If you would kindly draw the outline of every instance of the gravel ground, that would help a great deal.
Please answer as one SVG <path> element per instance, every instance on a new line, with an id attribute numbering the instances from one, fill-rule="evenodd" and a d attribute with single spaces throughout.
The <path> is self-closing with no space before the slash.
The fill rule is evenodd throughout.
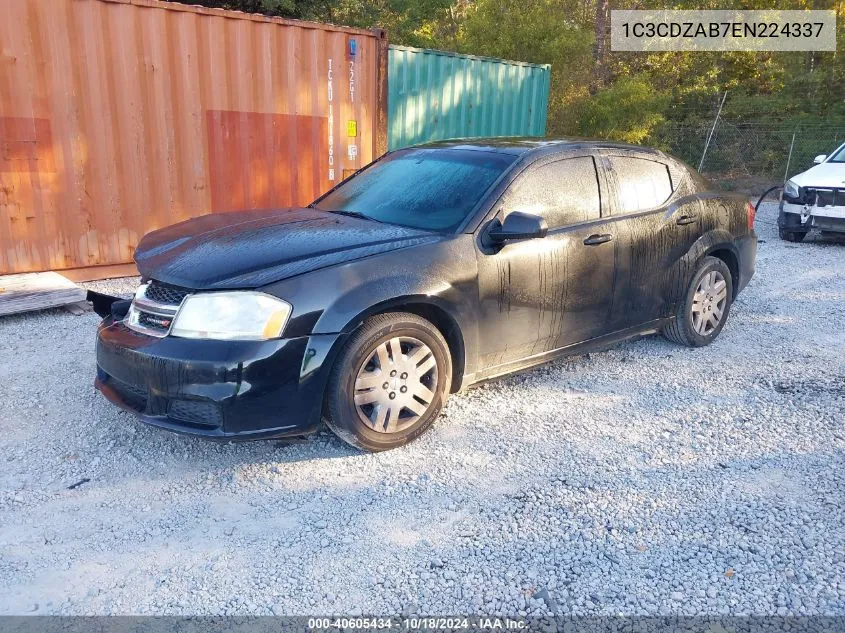
<path id="1" fill-rule="evenodd" d="M 845 246 L 812 240 L 798 246 L 777 240 L 772 205 L 759 214 L 760 250 L 756 277 L 740 297 L 719 340 L 707 349 L 688 350 L 655 337 L 561 362 L 453 397 L 433 430 L 406 448 L 376 455 L 359 454 L 326 433 L 296 443 L 215 444 L 146 428 L 93 392 L 95 315 L 51 311 L 0 320 L 0 613 L 137 614 L 485 613 L 490 614 L 845 614 L 845 257 Z M 130 292 L 136 279 L 96 283 L 111 292 Z"/>

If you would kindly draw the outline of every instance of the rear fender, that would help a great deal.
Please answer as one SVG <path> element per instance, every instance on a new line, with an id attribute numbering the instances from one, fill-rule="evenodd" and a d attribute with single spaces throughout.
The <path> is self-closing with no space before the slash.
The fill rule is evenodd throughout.
<path id="1" fill-rule="evenodd" d="M 719 250 L 729 250 L 739 260 L 740 256 L 736 246 L 734 236 L 729 232 L 723 229 L 714 229 L 707 232 L 697 239 L 684 256 L 680 258 L 676 264 L 676 270 L 673 276 L 673 296 L 677 298 L 677 302 L 681 302 L 696 270 L 701 260 L 709 254 Z"/>

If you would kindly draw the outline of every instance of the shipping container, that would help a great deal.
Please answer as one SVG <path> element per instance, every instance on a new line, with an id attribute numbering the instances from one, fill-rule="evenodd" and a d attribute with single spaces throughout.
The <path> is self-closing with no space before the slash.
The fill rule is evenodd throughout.
<path id="1" fill-rule="evenodd" d="M 388 146 L 393 149 L 426 142 L 451 138 L 503 136 L 545 136 L 550 78 L 550 66 L 390 45 L 389 54 Z"/>
<path id="2" fill-rule="evenodd" d="M 0 274 L 131 263 L 138 240 L 151 230 L 209 212 L 303 205 L 386 150 L 387 42 L 385 33 L 146 0 L 0 0 Z"/>

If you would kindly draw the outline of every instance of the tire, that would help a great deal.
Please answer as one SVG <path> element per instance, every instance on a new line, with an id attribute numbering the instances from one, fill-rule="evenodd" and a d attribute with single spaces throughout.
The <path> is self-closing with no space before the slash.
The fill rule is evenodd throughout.
<path id="1" fill-rule="evenodd" d="M 452 373 L 452 363 L 448 345 L 439 330 L 427 320 L 410 313 L 388 313 L 373 316 L 354 332 L 340 353 L 329 377 L 324 405 L 324 417 L 327 425 L 340 439 L 362 450 L 376 452 L 403 446 L 425 432 L 439 415 L 448 397 Z M 390 369 L 385 371 L 381 364 L 387 364 Z M 400 352 L 395 351 L 398 340 Z"/>
<path id="2" fill-rule="evenodd" d="M 691 347 L 700 347 L 708 345 L 719 335 L 729 316 L 733 293 L 733 282 L 729 268 L 723 261 L 715 257 L 707 256 L 700 263 L 684 295 L 684 299 L 674 320 L 664 328 L 663 333 L 666 338 L 676 343 Z M 718 321 L 713 325 L 713 318 L 718 316 Z M 707 286 L 708 281 L 712 286 Z"/>
<path id="3" fill-rule="evenodd" d="M 805 230 L 792 231 L 782 228 L 778 229 L 780 239 L 791 242 L 800 242 L 804 240 L 809 231 Z"/>

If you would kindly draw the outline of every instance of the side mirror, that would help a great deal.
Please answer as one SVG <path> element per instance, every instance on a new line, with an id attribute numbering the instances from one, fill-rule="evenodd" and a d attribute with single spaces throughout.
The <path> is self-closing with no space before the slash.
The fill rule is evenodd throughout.
<path id="1" fill-rule="evenodd" d="M 525 240 L 545 237 L 549 231 L 545 219 L 535 215 L 518 211 L 514 211 L 507 215 L 503 224 L 496 220 L 488 232 L 488 236 L 494 243 L 502 243 L 508 240 Z"/>
<path id="2" fill-rule="evenodd" d="M 827 155 L 821 154 L 816 156 L 813 160 L 814 164 L 820 164 L 824 162 L 827 157 Z"/>

